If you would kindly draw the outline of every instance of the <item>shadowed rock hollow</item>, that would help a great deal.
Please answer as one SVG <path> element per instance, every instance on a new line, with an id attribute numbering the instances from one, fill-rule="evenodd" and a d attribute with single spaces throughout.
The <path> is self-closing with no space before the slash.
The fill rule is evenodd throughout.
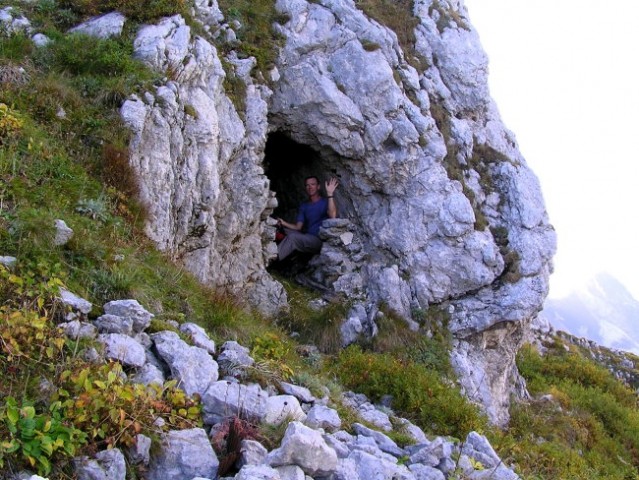
<path id="1" fill-rule="evenodd" d="M 270 315 L 287 305 L 283 287 L 265 270 L 275 253 L 273 212 L 289 217 L 303 196 L 302 181 L 308 174 L 337 175 L 341 184 L 336 195 L 343 221 L 329 227 L 351 234 L 342 246 L 332 242 L 315 261 L 317 281 L 354 300 L 362 320 L 371 320 L 381 303 L 411 322 L 423 317 L 415 314 L 433 308 L 447 312 L 455 343 L 452 359 L 466 393 L 483 405 L 494 423 L 506 422 L 509 394 L 526 394 L 518 386 L 514 356 L 530 323 L 544 304 L 556 237 L 549 223 L 537 179 L 518 150 L 514 135 L 504 127 L 487 88 L 487 60 L 461 1 L 415 0 L 415 50 L 423 59 L 420 71 L 409 63 L 393 32 L 372 20 L 348 0 L 279 0 L 275 5 L 289 20 L 273 27 L 286 39 L 268 85 L 250 77 L 255 60 L 228 55 L 225 62 L 247 86 L 240 112 L 223 88 L 225 73 L 215 47 L 205 38 L 195 36 L 179 15 L 139 29 L 134 54 L 157 70 L 176 69 L 171 81 L 124 104 L 121 114 L 133 132 L 131 162 L 140 177 L 142 197 L 149 209 L 147 232 L 160 248 L 175 256 L 204 282 L 237 294 Z M 212 30 L 228 29 L 214 2 L 196 2 L 196 16 Z"/>

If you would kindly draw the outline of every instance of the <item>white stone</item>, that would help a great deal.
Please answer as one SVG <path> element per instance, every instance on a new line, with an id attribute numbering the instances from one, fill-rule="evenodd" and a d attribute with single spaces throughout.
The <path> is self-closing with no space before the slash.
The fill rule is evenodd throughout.
<path id="1" fill-rule="evenodd" d="M 278 395 L 269 397 L 266 402 L 265 414 L 263 418 L 263 422 L 273 425 L 279 425 L 284 422 L 297 421 L 303 421 L 306 419 L 306 415 L 302 409 L 297 398 L 291 395 Z"/>
<path id="2" fill-rule="evenodd" d="M 335 451 L 327 445 L 320 433 L 305 426 L 299 422 L 291 422 L 287 428 L 280 447 L 267 455 L 266 462 L 273 467 L 289 465 L 297 465 L 307 474 L 313 477 L 330 475 L 337 468 L 337 456 Z"/>
<path id="3" fill-rule="evenodd" d="M 107 38 L 120 36 L 122 32 L 126 18 L 125 16 L 118 12 L 112 12 L 101 16 L 93 18 L 69 30 L 69 33 L 73 33 L 82 34 L 104 39 Z"/>

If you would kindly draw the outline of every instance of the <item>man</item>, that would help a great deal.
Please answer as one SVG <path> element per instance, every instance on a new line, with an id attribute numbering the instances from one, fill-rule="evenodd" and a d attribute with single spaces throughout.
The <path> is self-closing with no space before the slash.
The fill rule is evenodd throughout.
<path id="1" fill-rule="evenodd" d="M 339 184 L 336 178 L 332 178 L 325 183 L 326 197 L 322 197 L 319 179 L 313 175 L 305 179 L 305 189 L 309 200 L 301 205 L 298 214 L 295 225 L 278 218 L 278 226 L 284 226 L 286 235 L 278 246 L 278 260 L 282 260 L 295 251 L 306 253 L 319 253 L 322 243 L 319 237 L 319 229 L 323 220 L 337 217 L 337 210 L 334 198 L 334 192 Z"/>

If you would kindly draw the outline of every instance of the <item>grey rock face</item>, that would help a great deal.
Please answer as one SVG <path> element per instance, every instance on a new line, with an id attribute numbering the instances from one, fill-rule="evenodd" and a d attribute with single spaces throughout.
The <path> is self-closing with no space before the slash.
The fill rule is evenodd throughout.
<path id="1" fill-rule="evenodd" d="M 151 336 L 158 354 L 167 364 L 171 372 L 171 377 L 179 381 L 178 386 L 189 395 L 199 394 L 201 396 L 218 378 L 218 365 L 206 350 L 188 345 L 174 332 L 165 331 L 156 333 Z"/>
<path id="2" fill-rule="evenodd" d="M 433 467 L 428 466 L 419 464 L 413 464 L 408 467 L 411 472 L 414 476 L 416 480 L 444 480 L 446 478 L 442 472 Z"/>
<path id="3" fill-rule="evenodd" d="M 73 33 L 82 34 L 104 39 L 111 37 L 117 37 L 121 35 L 126 20 L 125 16 L 118 12 L 113 12 L 97 17 L 95 17 L 69 30 L 69 33 Z"/>
<path id="4" fill-rule="evenodd" d="M 135 56 L 159 71 L 174 68 L 176 80 L 147 94 L 145 99 L 136 98 L 126 101 L 122 108 L 122 116 L 133 132 L 130 163 L 140 178 L 141 198 L 150 210 L 146 231 L 161 250 L 174 253 L 203 282 L 239 294 L 267 313 L 273 314 L 286 304 L 284 289 L 265 272 L 265 264 L 276 251 L 264 220 L 271 213 L 269 184 L 261 164 L 266 137 L 268 88 L 253 84 L 246 70 L 247 95 L 243 121 L 223 89 L 224 72 L 215 48 L 201 37 L 192 38 L 190 29 L 181 17 L 171 17 L 159 23 L 141 28 L 134 43 Z M 211 21 L 218 16 L 202 4 L 200 11 Z M 237 61 L 238 75 L 243 61 Z"/>
<path id="5" fill-rule="evenodd" d="M 354 423 L 353 426 L 354 431 L 359 435 L 372 438 L 380 449 L 382 451 L 398 457 L 402 456 L 404 452 L 401 448 L 399 448 L 395 442 L 387 436 L 381 433 L 364 426 L 364 425 L 358 423 Z"/>
<path id="6" fill-rule="evenodd" d="M 31 33 L 31 24 L 29 20 L 12 7 L 9 6 L 4 8 L 0 9 L 0 30 L 8 35 L 12 35 L 20 32 L 27 33 Z"/>
<path id="7" fill-rule="evenodd" d="M 195 477 L 216 478 L 219 462 L 203 429 L 196 428 L 194 429 L 168 432 L 163 438 L 158 451 L 153 451 L 151 457 L 147 476 L 149 480 L 163 480 L 167 479 L 178 480 L 191 480 Z"/>
<path id="8" fill-rule="evenodd" d="M 466 393 L 482 404 L 494 423 L 505 423 L 511 382 L 516 373 L 514 354 L 529 320 L 538 313 L 548 290 L 548 277 L 555 248 L 555 234 L 548 221 L 538 181 L 526 165 L 512 133 L 505 128 L 488 93 L 487 60 L 462 2 L 452 2 L 450 17 L 431 0 L 415 0 L 413 12 L 418 18 L 415 50 L 425 60 L 419 70 L 408 63 L 394 33 L 370 19 L 349 0 L 318 2 L 278 0 L 276 6 L 290 21 L 274 26 L 285 39 L 273 77 L 272 89 L 256 84 L 248 75 L 255 62 L 228 55 L 229 66 L 247 85 L 244 111 L 238 112 L 223 89 L 224 72 L 216 49 L 202 37 L 194 37 L 182 18 L 172 17 L 141 29 L 135 42 L 135 56 L 159 71 L 172 70 L 172 80 L 139 98 L 132 98 L 123 105 L 121 115 L 133 133 L 130 162 L 140 179 L 142 201 L 150 208 L 146 232 L 160 248 L 179 258 L 201 281 L 237 294 L 272 315 L 286 304 L 284 290 L 264 270 L 274 253 L 273 230 L 267 219 L 277 204 L 272 190 L 301 181 L 304 169 L 338 174 L 341 185 L 335 194 L 342 220 L 326 222 L 323 251 L 311 263 L 313 280 L 361 303 L 366 315 L 349 316 L 344 338 L 374 331 L 373 313 L 380 303 L 410 321 L 412 312 L 439 306 L 450 315 L 449 325 L 457 341 L 453 361 Z M 267 178 L 263 169 L 267 132 L 278 133 L 307 148 L 315 156 L 305 165 L 285 164 L 286 178 Z M 196 11 L 210 28 L 230 37 L 229 26 L 221 27 L 218 5 L 199 2 Z"/>
<path id="9" fill-rule="evenodd" d="M 150 363 L 145 363 L 142 367 L 137 370 L 136 374 L 132 376 L 130 380 L 134 383 L 137 383 L 147 385 L 153 384 L 160 385 L 164 384 L 165 378 L 163 372 L 156 366 Z"/>
<path id="10" fill-rule="evenodd" d="M 337 468 L 337 456 L 334 450 L 327 445 L 320 433 L 305 426 L 298 422 L 291 422 L 286 431 L 280 447 L 267 455 L 266 462 L 272 466 L 297 465 L 307 474 L 313 477 L 318 476 L 325 476 L 331 474 Z"/>
<path id="11" fill-rule="evenodd" d="M 481 435 L 476 432 L 470 432 L 467 437 L 466 441 L 463 445 L 461 452 L 482 463 L 486 467 L 495 467 L 499 465 L 501 461 L 496 453 L 486 438 L 487 437 Z"/>
<path id="12" fill-rule="evenodd" d="M 95 455 L 95 459 L 90 459 L 87 457 L 81 457 L 74 459 L 75 471 L 79 480 L 125 480 L 126 476 L 126 464 L 124 456 L 119 449 L 112 449 L 99 452 Z"/>

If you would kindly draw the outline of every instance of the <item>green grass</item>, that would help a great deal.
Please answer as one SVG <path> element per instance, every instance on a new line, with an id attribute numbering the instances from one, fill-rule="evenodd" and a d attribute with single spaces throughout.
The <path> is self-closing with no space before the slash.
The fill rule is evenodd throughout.
<path id="1" fill-rule="evenodd" d="M 493 443 L 502 453 L 506 451 L 510 461 L 515 461 L 523 475 L 527 477 L 547 479 L 633 479 L 639 477 L 639 412 L 637 408 L 638 397 L 636 393 L 616 380 L 609 371 L 595 363 L 573 346 L 567 352 L 558 341 L 543 358 L 530 346 L 524 347 L 517 358 L 520 371 L 527 381 L 531 393 L 538 398 L 542 395 L 551 394 L 553 400 L 535 400 L 529 404 L 513 405 L 510 428 L 493 438 Z"/>

